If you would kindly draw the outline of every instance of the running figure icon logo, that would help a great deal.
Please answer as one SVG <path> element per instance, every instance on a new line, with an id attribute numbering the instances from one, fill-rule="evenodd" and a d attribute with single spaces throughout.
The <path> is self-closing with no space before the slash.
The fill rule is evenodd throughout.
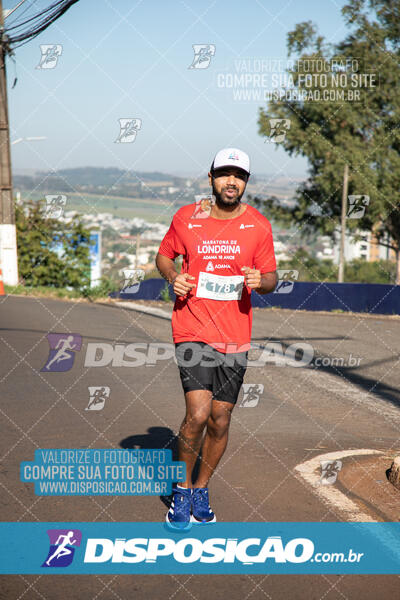
<path id="1" fill-rule="evenodd" d="M 106 386 L 89 386 L 88 389 L 90 397 L 89 402 L 85 410 L 102 410 L 104 407 L 106 399 L 110 397 L 110 387 Z"/>
<path id="2" fill-rule="evenodd" d="M 216 47 L 214 44 L 193 44 L 192 46 L 194 53 L 194 57 L 191 65 L 187 68 L 192 69 L 205 69 L 209 67 L 211 60 L 211 58 L 215 55 Z"/>
<path id="3" fill-rule="evenodd" d="M 290 129 L 291 121 L 290 119 L 273 118 L 275 119 L 269 119 L 270 129 L 270 134 L 265 140 L 265 142 L 276 143 L 280 143 L 285 141 L 287 131 Z"/>
<path id="4" fill-rule="evenodd" d="M 348 206 L 346 216 L 346 218 L 351 219 L 357 219 L 363 217 L 367 206 L 369 205 L 370 197 L 367 195 L 348 195 Z"/>
<path id="5" fill-rule="evenodd" d="M 75 356 L 75 352 L 80 351 L 82 344 L 82 338 L 80 334 L 69 334 L 49 333 L 47 337 L 50 347 L 49 355 L 45 364 L 41 371 L 42 372 L 65 372 L 71 369 L 73 365 Z"/>
<path id="6" fill-rule="evenodd" d="M 119 118 L 120 131 L 115 143 L 131 143 L 135 141 L 137 133 L 142 127 L 142 120 L 139 118 Z"/>
<path id="7" fill-rule="evenodd" d="M 239 407 L 254 407 L 258 405 L 259 399 L 263 393 L 264 389 L 264 384 L 243 384 L 243 396 L 242 400 L 239 405 Z"/>
<path id="8" fill-rule="evenodd" d="M 65 206 L 67 202 L 67 195 L 45 195 L 46 202 L 45 217 L 50 218 L 59 219 L 63 214 Z"/>
<path id="9" fill-rule="evenodd" d="M 63 50 L 63 46 L 59 44 L 45 44 L 40 46 L 41 56 L 39 64 L 36 67 L 36 69 L 52 69 L 56 67 L 58 62 L 58 59 L 61 55 Z"/>
<path id="10" fill-rule="evenodd" d="M 140 287 L 141 282 L 144 280 L 145 275 L 145 271 L 142 269 L 122 269 L 124 278 L 120 285 L 120 292 L 134 294 L 138 292 Z"/>
<path id="11" fill-rule="evenodd" d="M 320 484 L 327 485 L 335 483 L 337 478 L 338 474 L 342 467 L 342 460 L 334 460 L 332 461 L 320 461 L 321 469 Z"/>
<path id="12" fill-rule="evenodd" d="M 293 291 L 294 283 L 298 278 L 298 270 L 278 270 L 278 280 L 276 288 L 273 293 L 277 294 L 278 293 L 289 293 Z"/>
<path id="13" fill-rule="evenodd" d="M 49 537 L 50 545 L 47 557 L 41 567 L 66 567 L 71 564 L 75 553 L 75 548 L 80 546 L 82 538 L 82 534 L 80 530 L 55 529 L 51 529 L 46 531 Z"/>
<path id="14" fill-rule="evenodd" d="M 195 206 L 193 214 L 192 213 L 191 219 L 204 219 L 208 218 L 211 212 L 212 205 L 215 205 L 216 200 L 215 196 L 211 194 L 207 195 L 195 195 Z"/>

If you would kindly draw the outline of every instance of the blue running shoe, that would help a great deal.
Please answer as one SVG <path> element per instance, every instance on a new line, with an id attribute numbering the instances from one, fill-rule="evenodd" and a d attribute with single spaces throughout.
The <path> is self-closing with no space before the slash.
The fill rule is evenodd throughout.
<path id="1" fill-rule="evenodd" d="M 186 530 L 191 528 L 190 514 L 191 508 L 192 488 L 182 488 L 177 486 L 173 488 L 173 498 L 165 519 L 169 526 L 175 529 Z"/>
<path id="2" fill-rule="evenodd" d="M 203 524 L 208 523 L 212 523 L 216 522 L 216 517 L 214 513 L 210 507 L 209 502 L 208 488 L 193 488 L 192 495 L 192 511 L 191 522 Z"/>

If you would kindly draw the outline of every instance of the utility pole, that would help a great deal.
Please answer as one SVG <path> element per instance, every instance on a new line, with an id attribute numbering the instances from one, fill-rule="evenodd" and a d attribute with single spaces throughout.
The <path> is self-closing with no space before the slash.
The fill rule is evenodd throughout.
<path id="1" fill-rule="evenodd" d="M 340 249 L 339 259 L 338 282 L 343 284 L 344 278 L 345 249 L 346 227 L 347 200 L 348 188 L 348 164 L 345 164 L 344 168 L 343 181 L 342 196 L 341 219 L 341 226 Z"/>
<path id="2" fill-rule="evenodd" d="M 3 271 L 4 282 L 10 285 L 18 285 L 18 269 L 16 236 L 15 215 L 12 188 L 11 157 L 10 148 L 7 90 L 6 67 L 7 42 L 4 32 L 4 18 L 2 0 L 0 0 L 0 266 Z"/>
<path id="3" fill-rule="evenodd" d="M 140 241 L 140 233 L 138 233 L 136 237 L 136 251 L 135 264 L 135 268 L 138 269 L 139 265 L 139 259 Z"/>

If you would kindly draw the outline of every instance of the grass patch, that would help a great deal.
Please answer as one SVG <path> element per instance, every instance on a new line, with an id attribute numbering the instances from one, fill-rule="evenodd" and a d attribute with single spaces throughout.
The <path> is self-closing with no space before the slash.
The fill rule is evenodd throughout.
<path id="1" fill-rule="evenodd" d="M 35 287 L 20 285 L 16 286 L 4 285 L 5 291 L 6 294 L 15 295 L 35 297 L 43 297 L 57 299 L 91 300 L 104 299 L 108 299 L 109 293 L 116 290 L 116 287 L 105 280 L 100 285 L 94 288 L 75 289 L 50 287 L 46 286 L 39 286 Z"/>

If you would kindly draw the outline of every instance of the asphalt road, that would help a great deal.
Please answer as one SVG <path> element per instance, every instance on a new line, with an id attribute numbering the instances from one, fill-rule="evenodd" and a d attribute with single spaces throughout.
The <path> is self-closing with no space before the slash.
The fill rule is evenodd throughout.
<path id="1" fill-rule="evenodd" d="M 35 497 L 32 484 L 19 482 L 19 462 L 33 459 L 36 448 L 176 448 L 175 437 L 183 416 L 184 401 L 177 369 L 171 357 L 141 367 L 123 366 L 84 367 L 88 343 L 102 343 L 114 348 L 136 342 L 171 343 L 170 321 L 113 306 L 7 296 L 0 302 L 2 407 L 0 415 L 3 426 L 1 440 L 1 521 L 163 521 L 166 510 L 165 500 L 158 497 Z M 327 452 L 363 449 L 380 450 L 388 457 L 400 452 L 400 319 L 307 313 L 259 309 L 254 311 L 253 342 L 261 347 L 250 352 L 253 360 L 264 351 L 265 365 L 248 367 L 244 383 L 258 385 L 258 397 L 241 397 L 233 413 L 228 448 L 209 487 L 212 505 L 219 521 L 348 521 L 341 507 L 324 501 L 296 471 L 296 466 Z M 338 598 L 368 600 L 384 594 L 389 599 L 399 598 L 400 576 L 223 575 L 79 576 L 13 576 L 1 576 L 0 598 L 93 599 L 163 598 L 168 599 L 249 598 L 334 600 Z M 42 372 L 49 353 L 48 332 L 78 334 L 83 338 L 71 369 L 65 372 Z M 102 410 L 87 410 L 90 386 L 107 386 L 111 390 Z M 352 498 L 360 512 L 374 520 L 388 520 L 378 506 L 355 499 L 348 484 L 343 493 Z M 383 492 L 389 496 L 400 521 L 400 494 L 389 483 Z M 291 366 L 290 357 L 301 361 L 301 352 L 294 353 L 293 343 L 306 349 L 301 366 Z M 360 461 L 359 476 L 368 482 L 369 474 Z"/>

